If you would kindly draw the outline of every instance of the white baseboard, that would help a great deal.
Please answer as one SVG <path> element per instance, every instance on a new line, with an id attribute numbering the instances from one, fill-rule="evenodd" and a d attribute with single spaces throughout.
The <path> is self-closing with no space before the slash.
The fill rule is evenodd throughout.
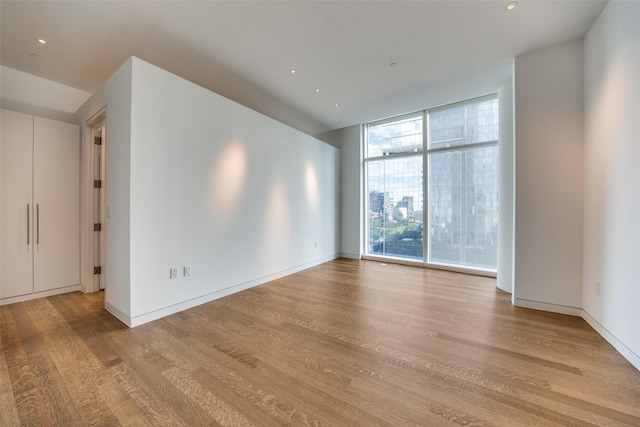
<path id="1" fill-rule="evenodd" d="M 604 338 L 637 369 L 640 371 L 640 356 L 627 347 L 626 345 L 597 321 L 588 313 L 582 309 L 582 318 Z"/>
<path id="2" fill-rule="evenodd" d="M 111 314 L 123 323 L 129 327 L 132 327 L 131 322 L 130 316 L 126 314 L 114 306 L 109 303 L 105 301 L 105 309 Z"/>
<path id="3" fill-rule="evenodd" d="M 342 253 L 340 253 L 339 256 L 340 258 L 353 259 L 359 260 L 361 258 L 360 254 Z"/>
<path id="4" fill-rule="evenodd" d="M 0 305 L 5 305 L 25 301 L 67 293 L 81 290 L 81 285 L 77 284 L 79 285 L 74 285 L 55 289 L 18 296 L 0 299 Z"/>
<path id="5" fill-rule="evenodd" d="M 135 327 L 161 318 L 235 293 L 278 279 L 303 270 L 339 258 L 338 253 L 322 258 L 278 272 L 242 283 L 231 286 L 226 288 L 166 307 L 150 312 L 134 316 L 127 316 L 115 307 L 106 307 L 114 316 L 130 327 Z"/>
<path id="6" fill-rule="evenodd" d="M 515 306 L 526 308 L 534 309 L 544 311 L 575 316 L 580 317 L 582 316 L 582 308 L 561 305 L 541 302 L 517 298 L 513 298 L 512 301 Z"/>
<path id="7" fill-rule="evenodd" d="M 599 334 L 607 341 L 627 360 L 637 369 L 640 370 L 640 356 L 634 352 L 588 313 L 580 308 L 540 302 L 523 299 L 514 298 L 513 303 L 515 306 L 563 314 L 581 317 Z"/>

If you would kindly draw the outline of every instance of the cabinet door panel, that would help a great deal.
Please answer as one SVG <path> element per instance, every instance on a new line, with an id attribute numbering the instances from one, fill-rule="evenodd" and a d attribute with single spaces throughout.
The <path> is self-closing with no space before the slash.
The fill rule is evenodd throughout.
<path id="1" fill-rule="evenodd" d="M 0 298 L 6 298 L 33 293 L 33 278 L 32 253 L 34 246 L 33 242 L 32 157 L 33 117 L 31 116 L 2 109 L 1 116 L 0 176 L 1 196 L 1 205 L 2 210 L 0 224 L 1 247 L 0 270 Z M 27 221 L 31 227 L 27 231 Z"/>
<path id="2" fill-rule="evenodd" d="M 35 224 L 34 289 L 36 292 L 80 284 L 79 192 L 79 179 L 80 151 L 79 126 L 36 117 L 34 121 L 34 192 Z"/>

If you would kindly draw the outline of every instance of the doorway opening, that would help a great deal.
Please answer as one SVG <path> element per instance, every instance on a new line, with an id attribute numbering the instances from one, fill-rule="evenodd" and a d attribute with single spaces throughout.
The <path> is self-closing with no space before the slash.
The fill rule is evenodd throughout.
<path id="1" fill-rule="evenodd" d="M 89 251 L 88 260 L 90 264 L 88 273 L 90 278 L 87 282 L 92 284 L 86 287 L 96 291 L 106 289 L 106 276 L 105 272 L 106 258 L 106 240 L 105 236 L 106 216 L 105 177 L 105 148 L 107 139 L 106 130 L 106 116 L 104 110 L 87 122 L 87 145 L 88 177 L 90 181 L 87 185 L 90 189 L 87 199 L 89 209 L 88 216 L 88 247 Z"/>

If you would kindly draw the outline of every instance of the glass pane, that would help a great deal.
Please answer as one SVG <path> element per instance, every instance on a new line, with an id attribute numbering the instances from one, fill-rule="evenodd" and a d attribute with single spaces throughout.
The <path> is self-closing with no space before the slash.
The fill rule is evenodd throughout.
<path id="1" fill-rule="evenodd" d="M 429 154 L 429 191 L 431 203 L 430 222 L 430 261 L 451 264 L 456 264 L 495 269 L 497 264 L 498 187 L 497 176 L 498 148 L 494 146 L 470 150 Z"/>
<path id="2" fill-rule="evenodd" d="M 465 151 L 465 169 L 466 225 L 465 252 L 464 257 L 466 265 L 495 269 L 497 265 L 497 253 L 498 205 L 498 147 L 494 146 Z"/>
<path id="3" fill-rule="evenodd" d="M 422 152 L 423 143 L 422 128 L 422 115 L 420 115 L 380 124 L 371 124 L 367 126 L 367 157 L 375 157 L 416 152 L 417 153 Z"/>
<path id="4" fill-rule="evenodd" d="M 450 107 L 429 112 L 429 145 L 431 149 L 494 141 L 498 141 L 498 99 L 488 99 L 482 101 Z"/>
<path id="5" fill-rule="evenodd" d="M 422 259 L 423 255 L 423 226 L 422 222 L 423 200 L 422 156 L 413 156 L 395 159 L 388 159 L 369 162 L 367 167 L 369 218 L 369 240 L 368 253 L 373 254 Z"/>
<path id="6" fill-rule="evenodd" d="M 429 155 L 429 170 L 430 224 L 430 261 L 452 264 L 461 264 L 461 259 L 460 241 L 461 237 L 462 187 L 462 177 L 461 164 L 462 152 L 447 152 Z"/>

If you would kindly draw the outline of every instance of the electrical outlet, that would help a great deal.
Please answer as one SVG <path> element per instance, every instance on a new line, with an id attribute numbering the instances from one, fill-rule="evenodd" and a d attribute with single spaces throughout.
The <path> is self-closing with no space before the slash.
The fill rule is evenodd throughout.
<path id="1" fill-rule="evenodd" d="M 190 265 L 187 265 L 183 266 L 183 274 L 186 278 L 187 277 L 191 275 L 191 267 Z"/>
<path id="2" fill-rule="evenodd" d="M 597 281 L 595 283 L 595 291 L 596 295 L 600 295 L 601 289 L 601 282 Z"/>
<path id="3" fill-rule="evenodd" d="M 178 276 L 177 267 L 171 267 L 170 270 L 170 279 L 176 279 Z"/>

